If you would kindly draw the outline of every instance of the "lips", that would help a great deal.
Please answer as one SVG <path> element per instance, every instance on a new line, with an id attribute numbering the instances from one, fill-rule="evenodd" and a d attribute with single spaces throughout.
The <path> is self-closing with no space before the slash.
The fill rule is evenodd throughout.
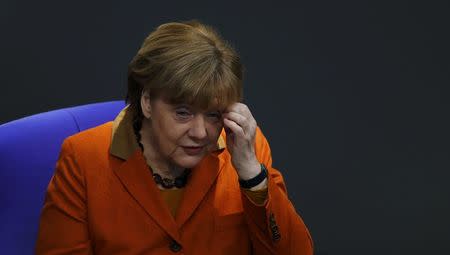
<path id="1" fill-rule="evenodd" d="M 182 146 L 182 147 L 186 153 L 186 154 L 191 155 L 196 155 L 200 154 L 203 150 L 204 146 Z"/>

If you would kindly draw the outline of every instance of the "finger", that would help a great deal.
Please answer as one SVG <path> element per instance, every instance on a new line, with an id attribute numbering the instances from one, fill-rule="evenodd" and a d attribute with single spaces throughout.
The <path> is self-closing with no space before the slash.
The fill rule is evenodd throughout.
<path id="1" fill-rule="evenodd" d="M 243 103 L 236 102 L 238 103 L 233 103 L 226 108 L 226 111 L 234 111 L 238 108 L 242 106 L 240 105 Z"/>
<path id="2" fill-rule="evenodd" d="M 224 113 L 224 117 L 228 117 L 236 122 L 239 126 L 240 124 L 242 126 L 246 134 L 247 132 L 251 135 L 255 130 L 257 125 L 256 121 L 253 116 L 246 104 L 240 103 L 234 103 L 228 107 Z M 244 117 L 243 118 L 239 117 L 236 117 L 237 116 L 232 113 L 234 113 Z M 227 116 L 227 114 L 230 114 L 230 116 Z M 234 116 L 237 118 L 232 117 Z"/>
<path id="3" fill-rule="evenodd" d="M 240 126 L 244 128 L 248 126 L 248 121 L 246 117 L 238 113 L 234 112 L 228 112 L 223 115 L 223 117 L 233 121 Z"/>
<path id="4" fill-rule="evenodd" d="M 240 126 L 235 122 L 227 118 L 224 118 L 224 125 L 231 130 L 232 133 L 238 136 L 244 136 L 244 132 L 241 126 Z"/>
<path id="5" fill-rule="evenodd" d="M 239 113 L 244 116 L 248 116 L 247 117 L 252 115 L 249 109 L 246 104 L 240 103 L 235 103 L 226 108 L 226 112 L 235 112 Z"/>

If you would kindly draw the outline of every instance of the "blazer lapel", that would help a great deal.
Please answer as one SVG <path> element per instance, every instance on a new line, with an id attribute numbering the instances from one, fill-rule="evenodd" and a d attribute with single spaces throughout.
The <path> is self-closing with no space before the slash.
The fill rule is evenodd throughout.
<path id="1" fill-rule="evenodd" d="M 148 169 L 147 164 L 140 150 L 136 150 L 120 167 L 115 169 L 115 173 L 130 194 L 156 223 L 170 235 L 174 239 L 179 242 L 181 241 L 179 232 L 174 219 L 171 214 L 167 206 L 160 196 L 158 188 L 154 182 L 149 169 Z"/>
<path id="2" fill-rule="evenodd" d="M 177 212 L 175 219 L 178 226 L 181 227 L 191 216 L 202 201 L 214 183 L 221 169 L 221 165 L 219 159 L 215 153 L 212 153 L 207 156 L 193 169 L 189 180 L 184 192 L 183 198 Z"/>

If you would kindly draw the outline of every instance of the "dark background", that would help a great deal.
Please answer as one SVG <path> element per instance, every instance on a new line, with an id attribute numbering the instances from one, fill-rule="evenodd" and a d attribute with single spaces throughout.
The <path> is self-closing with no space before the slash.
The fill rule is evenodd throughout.
<path id="1" fill-rule="evenodd" d="M 410 1 L 365 1 L 247 2 L 215 1 L 199 3 L 190 1 L 113 1 L 105 2 L 2 0 L 0 4 L 0 101 L 0 123 L 52 109 L 122 98 L 125 94 L 127 65 L 148 33 L 161 23 L 195 18 L 216 27 L 239 51 L 246 67 L 245 99 L 271 143 L 275 166 L 283 172 L 288 185 L 290 197 L 312 233 L 318 255 L 378 254 L 450 254 L 450 189 L 448 185 L 450 177 L 449 95 L 450 75 L 449 48 L 450 2 Z"/>

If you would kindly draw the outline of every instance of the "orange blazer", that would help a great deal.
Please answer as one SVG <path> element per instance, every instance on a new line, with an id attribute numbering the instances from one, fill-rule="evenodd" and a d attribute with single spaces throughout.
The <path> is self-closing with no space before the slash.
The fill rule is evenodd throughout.
<path id="1" fill-rule="evenodd" d="M 68 138 L 64 141 L 54 175 L 50 181 L 41 215 L 36 250 L 37 254 L 191 254 L 199 255 L 206 254 L 285 254 L 312 255 L 313 251 L 312 240 L 304 223 L 287 197 L 285 184 L 280 173 L 272 167 L 272 160 L 269 145 L 258 127 L 256 136 L 255 148 L 258 159 L 268 168 L 268 195 L 264 204 L 258 205 L 252 202 L 239 187 L 237 174 L 231 163 L 231 157 L 226 148 L 219 148 L 207 156 L 193 169 L 175 218 L 171 214 L 167 205 L 162 199 L 144 157 L 135 140 L 127 112 L 123 110 L 116 120 L 82 132 Z M 219 140 L 224 141 L 225 131 Z"/>

